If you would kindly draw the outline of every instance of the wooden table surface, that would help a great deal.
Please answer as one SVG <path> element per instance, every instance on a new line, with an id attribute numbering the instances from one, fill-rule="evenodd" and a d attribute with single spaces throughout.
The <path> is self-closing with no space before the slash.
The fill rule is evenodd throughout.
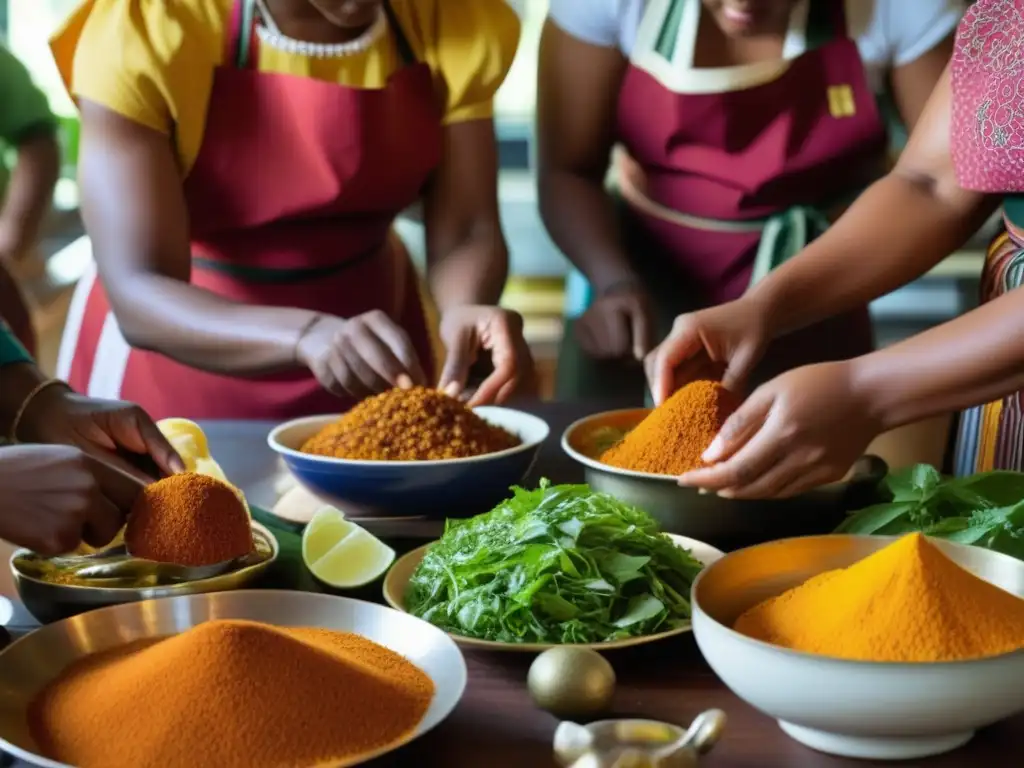
<path id="1" fill-rule="evenodd" d="M 607 654 L 618 676 L 614 715 L 651 718 L 686 725 L 705 709 L 721 708 L 729 719 L 722 740 L 700 763 L 708 768 L 836 768 L 868 765 L 865 761 L 840 759 L 813 752 L 787 737 L 772 720 L 738 699 L 720 682 L 703 661 L 690 634 L 680 638 L 627 651 Z M 524 683 L 531 657 L 522 654 L 466 653 L 469 672 L 467 694 L 451 717 L 434 732 L 390 757 L 373 763 L 373 768 L 429 765 L 450 768 L 553 768 L 552 743 L 557 719 L 532 705 Z M 1023 764 L 1019 753 L 1024 746 L 1024 714 L 979 733 L 966 747 L 943 757 L 904 764 L 925 768 L 1006 767 Z M 528 408 L 549 421 L 552 435 L 542 451 L 533 475 L 557 482 L 582 481 L 582 472 L 559 448 L 561 432 L 575 419 L 613 406 L 606 404 L 575 404 L 551 403 Z M 964 706 L 970 706 L 970 692 L 963 691 Z"/>

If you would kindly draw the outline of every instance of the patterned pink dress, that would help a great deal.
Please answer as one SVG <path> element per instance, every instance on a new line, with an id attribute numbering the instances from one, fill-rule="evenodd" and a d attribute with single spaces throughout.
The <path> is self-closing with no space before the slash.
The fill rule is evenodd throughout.
<path id="1" fill-rule="evenodd" d="M 951 131 L 951 152 L 959 182 L 966 189 L 1005 196 L 1004 214 L 1005 230 L 989 245 L 983 278 L 981 301 L 990 301 L 1024 284 L 1024 198 L 1019 194 L 1024 192 L 1024 0 L 977 0 L 968 11 L 959 27 L 951 70 L 953 103 Z M 956 474 L 962 475 L 994 469 L 1024 470 L 1024 427 L 1020 392 L 1001 400 L 967 410 L 960 417 L 954 464 Z"/>

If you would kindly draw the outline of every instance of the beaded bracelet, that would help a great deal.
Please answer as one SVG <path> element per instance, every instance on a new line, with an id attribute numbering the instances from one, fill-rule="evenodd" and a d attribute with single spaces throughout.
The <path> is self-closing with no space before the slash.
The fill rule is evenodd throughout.
<path id="1" fill-rule="evenodd" d="M 29 407 L 36 397 L 49 388 L 59 385 L 70 389 L 69 385 L 61 379 L 52 378 L 42 382 L 34 387 L 24 399 L 19 407 L 11 424 L 10 431 L 8 437 L 9 442 L 13 444 L 18 442 L 17 435 L 18 429 L 23 418 Z"/>

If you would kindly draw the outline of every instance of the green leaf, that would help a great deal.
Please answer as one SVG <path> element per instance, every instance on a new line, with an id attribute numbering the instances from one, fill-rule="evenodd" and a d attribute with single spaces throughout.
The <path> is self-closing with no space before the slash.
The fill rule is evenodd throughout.
<path id="1" fill-rule="evenodd" d="M 665 609 L 664 603 L 651 595 L 641 595 L 631 599 L 624 615 L 614 622 L 616 627 L 625 628 L 649 620 L 662 614 Z"/>
<path id="2" fill-rule="evenodd" d="M 552 486 L 543 482 L 537 490 L 514 488 L 510 497 L 486 514 L 446 526 L 442 539 L 431 547 L 410 579 L 405 599 L 408 610 L 449 632 L 476 638 L 506 642 L 590 643 L 645 635 L 681 625 L 690 618 L 689 591 L 702 565 L 660 532 L 654 520 L 643 511 L 584 485 Z"/>
<path id="3" fill-rule="evenodd" d="M 913 502 L 903 502 L 899 503 L 887 503 L 871 506 L 849 515 L 835 532 L 840 533 L 863 535 L 876 534 L 882 529 L 907 516 L 917 505 Z"/>

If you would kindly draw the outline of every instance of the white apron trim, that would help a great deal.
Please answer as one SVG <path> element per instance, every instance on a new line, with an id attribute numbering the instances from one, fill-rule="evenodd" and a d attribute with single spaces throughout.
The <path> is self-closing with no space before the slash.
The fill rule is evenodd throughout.
<path id="1" fill-rule="evenodd" d="M 806 52 L 806 28 L 809 12 L 809 0 L 799 0 L 791 12 L 789 27 L 784 45 L 782 59 L 732 67 L 710 68 L 697 68 L 693 66 L 695 45 L 703 4 L 698 0 L 675 0 L 684 3 L 683 14 L 677 35 L 674 57 L 671 62 L 655 51 L 658 36 L 673 6 L 673 0 L 649 0 L 639 26 L 631 60 L 633 65 L 651 75 L 666 89 L 682 94 L 703 94 L 724 93 L 752 88 L 772 82 L 788 70 L 791 60 Z"/>
<path id="2" fill-rule="evenodd" d="M 87 237 L 83 237 L 75 245 L 90 249 L 90 258 L 87 268 L 78 281 L 72 296 L 59 348 L 56 369 L 56 377 L 66 381 L 70 375 L 72 364 L 78 344 L 82 324 L 92 289 L 97 277 L 97 273 L 95 263 L 91 256 L 91 244 Z"/>
<path id="3" fill-rule="evenodd" d="M 121 389 L 131 351 L 131 348 L 125 339 L 112 312 L 108 312 L 103 325 L 90 376 L 87 394 L 92 397 L 114 400 L 121 400 Z"/>

